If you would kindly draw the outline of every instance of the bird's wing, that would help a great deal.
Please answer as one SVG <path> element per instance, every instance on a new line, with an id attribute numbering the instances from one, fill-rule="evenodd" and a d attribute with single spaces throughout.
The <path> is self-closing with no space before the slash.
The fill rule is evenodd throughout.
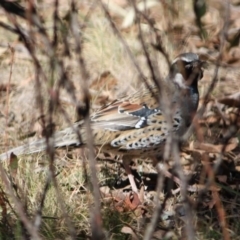
<path id="1" fill-rule="evenodd" d="M 101 128 L 110 130 L 115 131 L 121 131 L 144 127 L 147 123 L 148 117 L 158 109 L 154 108 L 149 108 L 147 104 L 143 103 L 135 103 L 128 100 L 117 100 L 104 107 L 94 114 L 91 119 L 93 129 Z"/>
<path id="2" fill-rule="evenodd" d="M 104 129 L 114 131 L 124 131 L 134 129 L 139 129 L 144 128 L 157 122 L 162 122 L 166 121 L 165 117 L 162 111 L 159 103 L 155 96 L 152 96 L 152 93 L 146 91 L 142 93 L 138 92 L 127 99 L 117 100 L 104 107 L 95 113 L 91 118 L 91 125 L 93 129 Z M 157 89 L 152 89 L 155 91 Z M 174 111 L 173 114 L 174 117 Z"/>

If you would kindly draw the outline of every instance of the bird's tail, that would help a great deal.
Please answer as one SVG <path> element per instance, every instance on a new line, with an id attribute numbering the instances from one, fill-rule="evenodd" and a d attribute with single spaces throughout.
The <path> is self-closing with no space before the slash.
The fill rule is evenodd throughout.
<path id="1" fill-rule="evenodd" d="M 79 128 L 80 123 L 76 123 L 71 127 L 69 127 L 61 131 L 57 132 L 53 135 L 53 138 L 49 139 L 49 144 L 53 143 L 55 148 L 70 147 L 72 146 L 77 147 L 83 144 L 85 141 L 83 138 L 83 133 L 82 128 L 80 133 Z M 44 138 L 37 140 L 19 147 L 14 148 L 4 153 L 0 154 L 0 161 L 2 161 L 6 160 L 10 158 L 11 153 L 13 153 L 17 156 L 22 155 L 36 153 L 41 152 L 46 150 L 47 146 L 46 140 L 47 139 Z"/>

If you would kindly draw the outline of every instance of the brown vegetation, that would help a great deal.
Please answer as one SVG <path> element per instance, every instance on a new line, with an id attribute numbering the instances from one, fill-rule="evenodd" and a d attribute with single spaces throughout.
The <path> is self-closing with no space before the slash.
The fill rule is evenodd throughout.
<path id="1" fill-rule="evenodd" d="M 0 239 L 68 239 L 240 239 L 239 205 L 240 155 L 239 147 L 240 101 L 239 93 L 240 61 L 239 35 L 240 23 L 240 2 L 236 0 L 228 1 L 215 0 L 159 1 L 152 0 L 138 1 L 115 0 L 71 1 L 46 0 L 35 2 L 30 0 L 21 2 L 20 5 L 1 0 L 0 5 L 0 128 L 1 137 L 0 153 L 43 137 L 48 140 L 48 149 L 45 153 L 26 155 L 18 158 L 12 155 L 9 161 L 0 163 L 0 205 L 1 209 L 0 232 Z M 198 113 L 181 147 L 180 153 L 175 153 L 168 161 L 159 163 L 154 167 L 149 159 L 135 159 L 131 165 L 145 201 L 141 204 L 132 192 L 118 157 L 113 155 L 96 154 L 91 137 L 87 149 L 63 149 L 54 151 L 49 140 L 53 132 L 71 125 L 76 121 L 82 119 L 88 122 L 89 114 L 102 106 L 121 96 L 132 93 L 152 82 L 151 64 L 165 77 L 168 71 L 169 63 L 177 54 L 190 51 L 199 54 L 207 63 L 203 78 L 200 83 L 201 100 Z"/>

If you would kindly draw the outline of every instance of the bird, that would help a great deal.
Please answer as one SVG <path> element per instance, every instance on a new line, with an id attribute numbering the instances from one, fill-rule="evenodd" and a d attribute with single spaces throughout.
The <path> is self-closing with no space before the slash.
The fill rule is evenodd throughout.
<path id="1" fill-rule="evenodd" d="M 203 67 L 204 63 L 196 53 L 188 52 L 179 55 L 175 58 L 170 67 L 169 73 L 161 86 L 161 92 L 155 83 L 150 88 L 140 89 L 130 96 L 117 99 L 102 107 L 90 116 L 90 121 L 94 139 L 94 145 L 100 148 L 102 152 L 111 152 L 122 157 L 124 167 L 126 171 L 133 191 L 138 193 L 138 189 L 134 180 L 129 164 L 129 159 L 139 157 L 144 158 L 161 156 L 169 134 L 173 133 L 179 137 L 183 136 L 189 127 L 197 110 L 199 99 L 198 82 L 203 76 Z M 86 130 L 84 127 L 84 120 L 75 123 L 71 126 L 54 133 L 54 148 L 60 148 L 69 147 L 78 148 L 86 145 Z M 6 160 L 13 153 L 17 155 L 36 153 L 46 150 L 46 141 L 44 138 L 10 150 L 0 155 L 0 160 Z M 171 111 L 171 126 L 165 113 L 166 107 L 162 98 L 159 98 L 160 93 L 167 97 Z M 77 130 L 80 132 L 81 138 L 77 135 Z"/>

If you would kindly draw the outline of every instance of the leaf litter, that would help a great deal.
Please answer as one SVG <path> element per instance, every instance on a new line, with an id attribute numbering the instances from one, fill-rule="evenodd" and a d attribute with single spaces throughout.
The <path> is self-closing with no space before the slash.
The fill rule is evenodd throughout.
<path id="1" fill-rule="evenodd" d="M 214 209 L 216 201 L 211 192 L 219 192 L 227 215 L 231 215 L 236 210 L 239 203 L 240 158 L 239 149 L 239 127 L 240 123 L 239 110 L 240 105 L 239 82 L 240 71 L 237 67 L 240 63 L 239 42 L 239 8 L 232 3 L 231 22 L 226 37 L 227 41 L 224 46 L 217 85 L 207 103 L 205 112 L 201 118 L 196 120 L 204 138 L 199 142 L 195 132 L 181 150 L 180 159 L 184 172 L 188 178 L 188 186 L 189 198 L 196 210 L 196 214 L 206 227 L 209 220 L 217 219 L 217 213 Z M 157 170 L 152 164 L 150 159 L 137 159 L 133 161 L 132 167 L 138 186 L 143 189 L 144 199 L 144 207 L 131 191 L 125 174 L 115 156 L 108 156 L 98 155 L 98 167 L 100 174 L 104 177 L 100 184 L 103 204 L 106 204 L 116 212 L 132 212 L 132 218 L 140 224 L 142 218 L 149 220 L 152 216 L 155 207 L 154 200 L 158 197 L 162 202 L 166 201 L 165 207 L 153 236 L 158 240 L 165 236 L 175 240 L 179 233 L 173 228 L 180 229 L 183 225 L 184 211 L 181 213 L 181 207 L 180 186 L 178 180 L 174 181 L 174 163 L 170 160 L 167 164 L 170 175 L 165 179 L 163 192 L 160 197 L 156 195 Z M 0 61 L 1 65 L 0 101 L 1 109 L 0 121 L 1 125 L 1 135 L 7 137 L 1 144 L 1 151 L 5 151 L 6 147 L 22 144 L 19 138 L 23 131 L 26 136 L 33 131 L 38 138 L 42 135 L 38 121 L 39 113 L 33 106 L 35 95 L 32 81 L 34 74 L 32 68 L 31 61 L 22 44 L 18 43 L 14 47 L 18 53 L 15 57 L 13 76 L 9 85 L 8 81 L 11 63 L 10 59 L 11 55 L 6 44 L 1 45 Z M 200 92 L 202 97 L 211 80 L 215 68 L 214 64 L 219 55 L 220 33 L 223 22 L 222 16 L 223 8 L 221 1 L 209 1 L 207 12 L 203 17 L 203 27 L 208 35 L 207 39 L 201 39 L 192 12 L 183 19 L 182 12 L 172 12 L 162 3 L 150 0 L 145 9 L 141 7 L 143 2 L 139 3 L 140 11 L 147 12 L 156 22 L 156 26 L 162 31 L 167 31 L 172 39 L 172 47 L 169 43 L 166 47 L 172 56 L 181 52 L 190 51 L 198 53 L 210 64 L 205 71 L 204 79 L 200 83 Z M 89 67 L 92 71 L 92 79 L 89 86 L 93 110 L 112 101 L 124 92 L 128 93 L 126 89 L 121 90 L 121 76 L 125 76 L 125 65 L 120 68 L 109 64 L 112 60 L 104 59 L 104 65 L 99 64 L 95 70 L 92 66 L 96 61 L 89 51 L 86 55 Z M 124 35 L 129 39 L 137 36 L 135 16 L 131 14 L 132 8 L 127 1 L 112 1 L 109 10 Z M 75 182 L 68 183 L 67 177 L 77 174 L 70 170 L 83 165 L 71 161 L 74 157 L 83 158 L 87 154 L 76 150 L 68 155 L 70 161 L 61 161 L 66 155 L 65 151 L 60 150 L 55 165 L 64 176 L 60 183 L 69 191 L 73 193 L 72 189 L 76 190 L 79 185 L 83 186 L 79 192 L 86 192 L 84 183 L 80 183 L 78 178 L 74 176 Z M 129 234 L 136 239 L 144 233 L 134 224 L 130 225 L 123 225 L 121 232 L 125 234 Z M 76 117 L 68 95 L 63 93 L 61 97 L 62 104 L 66 104 L 72 120 Z M 209 182 L 209 173 L 205 167 L 207 165 L 214 167 L 221 157 L 220 165 L 214 175 L 215 179 Z M 13 156 L 9 166 L 12 175 L 17 178 L 18 161 Z M 138 78 L 134 74 L 130 75 L 132 90 L 138 85 Z M 10 125 L 6 123 L 11 111 L 15 116 Z M 10 94 L 8 99 L 11 109 L 7 114 L 6 103 L 7 99 L 6 92 Z M 59 128 L 64 127 L 63 120 L 56 118 Z M 45 165 L 44 161 L 39 160 L 36 170 Z M 6 207 L 1 193 L 1 205 L 6 213 Z M 232 225 L 233 237 L 238 235 L 237 229 Z M 165 20 L 160 16 L 156 14 L 157 9 L 164 14 Z M 140 54 L 136 48 L 136 57 L 142 64 Z M 98 70 L 103 66 L 111 65 L 110 69 Z M 215 229 L 220 231 L 220 227 L 215 221 Z M 163 41 L 167 42 L 168 38 L 163 35 Z M 7 43 L 6 39 L 2 37 L 3 43 Z M 85 4 L 83 12 L 88 10 Z M 98 15 L 102 17 L 100 13 L 95 10 Z M 78 81 L 75 76 L 73 82 Z M 181 217 L 177 216 L 180 210 Z M 228 224 L 231 226 L 233 219 Z M 208 216 L 205 220 L 204 215 Z M 168 19 L 165 15 L 169 15 Z"/>

